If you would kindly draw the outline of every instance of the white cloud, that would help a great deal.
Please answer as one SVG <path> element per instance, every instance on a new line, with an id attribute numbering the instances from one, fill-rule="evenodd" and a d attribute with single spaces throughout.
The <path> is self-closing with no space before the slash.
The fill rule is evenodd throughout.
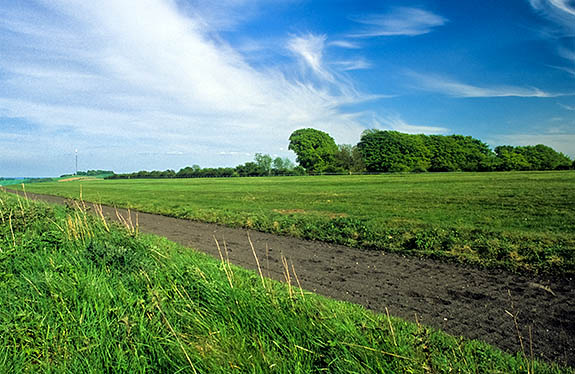
<path id="1" fill-rule="evenodd" d="M 317 82 L 320 89 L 313 88 L 317 95 L 324 96 L 330 92 L 337 93 L 338 97 L 337 101 L 339 105 L 346 104 L 350 104 L 391 97 L 388 95 L 372 95 L 360 94 L 355 88 L 353 82 L 345 72 L 350 71 L 370 68 L 371 64 L 363 58 L 359 58 L 344 60 L 326 61 L 324 54 L 326 46 L 327 35 L 320 35 L 309 34 L 300 36 L 292 36 L 287 42 L 287 49 L 298 58 L 303 65 L 303 72 L 309 71 L 313 72 L 315 78 L 320 78 L 309 80 Z"/>
<path id="2" fill-rule="evenodd" d="M 570 16 L 575 16 L 575 7 L 573 7 L 573 1 L 571 0 L 549 0 L 550 3 L 557 8 L 566 13 L 572 15 Z"/>
<path id="3" fill-rule="evenodd" d="M 363 58 L 357 58 L 359 59 L 348 60 L 336 61 L 331 64 L 338 66 L 337 67 L 341 70 L 346 71 L 359 70 L 368 69 L 372 67 L 372 66 L 373 65 Z"/>
<path id="4" fill-rule="evenodd" d="M 357 43 L 345 40 L 336 40 L 328 43 L 329 46 L 333 46 L 342 48 L 353 49 L 358 49 L 362 47 Z"/>
<path id="5" fill-rule="evenodd" d="M 232 156 L 238 155 L 249 156 L 253 156 L 253 154 L 252 153 L 244 152 L 229 151 L 231 152 L 223 151 L 222 151 L 217 154 L 224 155 L 234 155 Z"/>
<path id="6" fill-rule="evenodd" d="M 374 97 L 362 95 L 343 80 L 316 86 L 309 81 L 297 80 L 274 68 L 254 68 L 235 50 L 188 10 L 184 13 L 174 0 L 103 0 L 96 2 L 65 0 L 45 0 L 43 11 L 10 24 L 16 39 L 0 34 L 4 52 L 13 57 L 0 62 L 2 91 L 0 95 L 0 113 L 4 116 L 23 118 L 42 127 L 33 140 L 45 150 L 57 142 L 60 152 L 69 144 L 82 144 L 89 148 L 100 141 L 132 147 L 142 147 L 147 152 L 158 152 L 157 148 L 176 149 L 180 152 L 202 150 L 204 162 L 220 152 L 233 152 L 240 156 L 258 151 L 272 153 L 286 145 L 290 133 L 297 128 L 314 126 L 348 137 L 352 133 L 360 133 L 363 128 L 356 119 L 340 110 L 340 105 L 356 103 Z M 323 66 L 322 54 L 326 37 L 311 35 L 292 39 L 291 48 L 309 66 L 326 79 L 333 75 Z M 54 34 L 42 32 L 46 24 L 54 28 Z M 62 133 L 66 133 L 66 141 L 53 141 Z M 59 34 L 75 36 L 62 40 L 57 39 Z M 50 22 L 54 18 L 65 22 Z"/>
<path id="7" fill-rule="evenodd" d="M 575 111 L 575 106 L 571 106 L 559 103 L 558 105 L 567 110 L 571 111 Z"/>
<path id="8" fill-rule="evenodd" d="M 551 67 L 555 69 L 557 69 L 565 72 L 574 77 L 575 77 L 575 69 L 567 67 L 562 66 L 558 66 L 548 65 Z"/>
<path id="9" fill-rule="evenodd" d="M 554 42 L 558 44 L 558 54 L 562 57 L 568 60 L 568 66 L 550 66 L 566 72 L 575 78 L 575 50 L 573 42 L 573 38 L 575 38 L 575 2 L 572 0 L 528 0 L 534 10 L 549 20 L 554 24 L 553 31 L 547 33 L 555 38 Z M 560 46 L 565 39 L 564 46 Z"/>
<path id="10" fill-rule="evenodd" d="M 322 78 L 332 82 L 334 78 L 331 73 L 324 68 L 323 60 L 323 56 L 327 35 L 318 35 L 308 34 L 301 36 L 295 36 L 290 39 L 287 44 L 287 48 L 298 57 L 304 61 L 306 65 L 310 67 L 314 72 Z"/>
<path id="11" fill-rule="evenodd" d="M 352 82 L 344 72 L 367 69 L 372 66 L 368 61 L 361 57 L 342 60 L 326 61 L 324 55 L 327 45 L 348 48 L 355 48 L 353 44 L 348 45 L 347 42 L 337 41 L 327 43 L 327 35 L 321 35 L 307 34 L 299 36 L 292 36 L 287 43 L 287 49 L 293 53 L 304 65 L 304 71 L 311 70 L 319 80 L 319 84 L 323 87 L 327 83 L 333 91 L 341 93 L 343 97 L 353 98 L 353 100 L 360 100 L 364 101 L 390 97 L 387 95 L 360 95 L 357 93 Z M 353 103 L 349 101 L 340 101 L 341 104 Z"/>
<path id="12" fill-rule="evenodd" d="M 372 122 L 372 126 L 375 128 L 391 130 L 412 134 L 444 134 L 449 132 L 449 129 L 443 127 L 433 126 L 413 125 L 406 122 L 397 114 L 389 114 L 391 115 L 381 116 L 374 115 Z"/>
<path id="13" fill-rule="evenodd" d="M 411 72 L 407 74 L 416 80 L 420 89 L 442 93 L 450 96 L 464 98 L 499 97 L 526 97 L 545 98 L 574 95 L 572 93 L 563 94 L 559 93 L 550 93 L 534 87 L 498 86 L 488 87 L 477 86 L 456 81 L 448 78 Z"/>
<path id="14" fill-rule="evenodd" d="M 567 60 L 568 64 L 569 67 L 557 66 L 551 66 L 553 67 L 566 72 L 570 74 L 571 76 L 575 77 L 575 51 L 567 49 L 567 48 L 562 47 L 558 49 L 558 54 L 562 57 Z M 574 21 L 575 23 L 575 18 Z"/>
<path id="15" fill-rule="evenodd" d="M 573 31 L 573 22 L 575 19 L 575 7 L 572 0 L 529 0 L 532 7 L 537 11 L 551 20 L 565 27 L 572 35 Z"/>
<path id="16" fill-rule="evenodd" d="M 436 27 L 441 26 L 448 22 L 446 18 L 426 10 L 417 8 L 399 7 L 386 14 L 377 14 L 366 16 L 353 18 L 353 20 L 366 26 L 363 30 L 349 35 L 351 37 L 362 37 L 395 36 L 402 35 L 409 36 L 413 36 L 425 34 L 430 32 Z"/>
<path id="17" fill-rule="evenodd" d="M 575 64 L 575 51 L 564 48 L 560 48 L 559 51 L 559 55 L 566 59 L 572 63 Z"/>
<path id="18" fill-rule="evenodd" d="M 575 37 L 575 27 L 573 26 L 575 23 L 575 3 L 571 0 L 528 0 L 533 9 L 539 14 L 552 22 L 553 26 L 548 28 L 547 34 L 562 38 L 564 37 L 571 38 Z M 572 43 L 571 41 L 568 47 L 572 49 Z"/>
<path id="19" fill-rule="evenodd" d="M 224 31 L 228 31 L 235 30 L 238 26 L 246 23 L 264 14 L 265 6 L 271 6 L 276 7 L 288 6 L 292 3 L 300 0 L 197 0 L 187 0 L 186 2 L 180 1 L 179 5 L 184 6 L 185 11 L 190 14 L 203 21 L 204 26 L 208 27 L 213 30 Z"/>

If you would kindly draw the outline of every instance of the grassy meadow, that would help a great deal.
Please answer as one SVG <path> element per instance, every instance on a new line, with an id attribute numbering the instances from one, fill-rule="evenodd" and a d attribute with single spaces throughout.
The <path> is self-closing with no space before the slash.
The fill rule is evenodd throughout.
<path id="1" fill-rule="evenodd" d="M 402 252 L 485 266 L 495 266 L 538 273 L 575 273 L 575 171 L 558 172 L 439 173 L 300 177 L 106 180 L 42 183 L 26 185 L 28 191 L 77 198 L 82 194 L 85 200 L 137 209 L 143 211 L 240 227 L 247 227 L 269 232 L 366 248 Z"/>
<path id="2" fill-rule="evenodd" d="M 527 352 L 511 356 L 481 342 L 463 340 L 426 327 L 368 311 L 357 305 L 330 300 L 272 280 L 260 278 L 257 274 L 214 259 L 156 236 L 140 235 L 133 227 L 113 225 L 85 212 L 79 203 L 75 208 L 31 202 L 0 192 L 0 372 L 87 373 L 119 372 L 160 373 L 320 373 L 574 373 L 571 369 L 530 360 Z M 174 181 L 174 186 L 191 183 L 187 181 Z M 162 184 L 142 183 L 156 188 Z M 201 185 L 211 181 L 193 181 Z"/>

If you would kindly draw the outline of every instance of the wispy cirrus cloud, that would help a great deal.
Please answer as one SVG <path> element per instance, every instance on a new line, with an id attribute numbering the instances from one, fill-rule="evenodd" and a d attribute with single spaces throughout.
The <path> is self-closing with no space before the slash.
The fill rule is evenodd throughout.
<path id="1" fill-rule="evenodd" d="M 564 71 L 568 73 L 572 76 L 575 77 L 575 50 L 571 50 L 564 47 L 562 47 L 558 49 L 558 54 L 563 58 L 567 60 L 568 64 L 568 66 L 553 66 L 553 67 Z"/>
<path id="2" fill-rule="evenodd" d="M 575 35 L 575 27 L 573 26 L 575 23 L 575 5 L 572 0 L 528 0 L 534 10 L 546 17 L 556 24 L 561 28 L 561 32 L 573 36 Z"/>
<path id="3" fill-rule="evenodd" d="M 563 71 L 567 73 L 573 77 L 575 77 L 575 68 L 573 68 L 562 66 L 549 65 L 549 67 L 551 67 L 555 69 Z"/>
<path id="4" fill-rule="evenodd" d="M 346 40 L 336 40 L 328 42 L 328 45 L 342 48 L 353 49 L 357 49 L 361 48 L 360 44 L 355 42 L 353 42 Z"/>
<path id="5" fill-rule="evenodd" d="M 574 64 L 575 64 L 575 50 L 570 50 L 566 48 L 559 48 L 558 52 L 561 57 L 568 60 Z"/>
<path id="6" fill-rule="evenodd" d="M 350 49 L 359 49 L 359 44 L 341 40 L 327 42 L 327 35 L 322 35 L 306 34 L 308 35 L 295 36 L 289 39 L 286 47 L 299 58 L 321 78 L 334 83 L 336 79 L 334 72 L 328 66 L 333 66 L 339 71 L 348 71 L 368 69 L 372 65 L 363 57 L 332 61 L 324 61 L 324 52 L 327 46 L 332 46 Z M 337 81 L 341 81 L 341 77 L 338 77 Z"/>
<path id="7" fill-rule="evenodd" d="M 535 11 L 553 23 L 553 25 L 547 33 L 553 36 L 554 41 L 557 45 L 557 53 L 569 62 L 567 66 L 559 66 L 553 65 L 549 67 L 567 72 L 570 76 L 575 77 L 575 4 L 572 0 L 529 0 L 530 4 Z"/>
<path id="8" fill-rule="evenodd" d="M 341 70 L 346 71 L 359 70 L 368 69 L 372 67 L 372 64 L 363 58 L 356 58 L 358 59 L 342 60 L 333 62 L 332 64 L 336 66 Z"/>
<path id="9" fill-rule="evenodd" d="M 253 67 L 240 52 L 214 34 L 214 29 L 187 9 L 181 9 L 178 2 L 158 0 L 103 0 L 95 3 L 66 0 L 42 0 L 38 4 L 43 10 L 24 15 L 13 9 L 12 17 L 0 19 L 0 27 L 10 28 L 10 33 L 0 34 L 5 56 L 0 64 L 0 116 L 19 118 L 38 125 L 39 129 L 29 142 L 39 145 L 35 149 L 54 149 L 58 152 L 77 145 L 94 148 L 96 143 L 121 144 L 153 153 L 159 149 L 187 153 L 192 149 L 206 162 L 226 163 L 221 158 L 211 159 L 224 151 L 228 154 L 243 155 L 254 151 L 274 153 L 285 146 L 290 133 L 297 128 L 313 126 L 343 137 L 353 132 L 360 133 L 363 128 L 356 118 L 339 109 L 341 105 L 359 102 L 371 98 L 340 82 L 335 87 L 314 85 L 313 81 L 298 79 L 274 67 Z M 293 39 L 290 45 L 293 52 L 315 71 L 328 80 L 332 75 L 323 63 L 322 55 L 326 37 L 312 35 Z M 47 24 L 53 32 L 44 33 Z"/>
<path id="10" fill-rule="evenodd" d="M 389 13 L 381 14 L 374 14 L 365 16 L 361 16 L 352 18 L 355 22 L 362 23 L 365 27 L 361 30 L 350 34 L 349 37 L 357 37 L 355 38 L 386 36 L 397 36 L 401 35 L 408 36 L 415 36 L 429 33 L 435 28 L 445 24 L 449 21 L 442 16 L 423 9 L 406 7 L 398 7 L 393 9 Z"/>
<path id="11" fill-rule="evenodd" d="M 339 92 L 342 98 L 353 98 L 359 102 L 369 101 L 377 99 L 390 97 L 390 95 L 375 95 L 359 94 L 356 90 L 352 81 L 346 73 L 350 71 L 368 69 L 372 66 L 365 58 L 361 57 L 332 60 L 329 61 L 324 58 L 324 53 L 328 44 L 326 35 L 304 34 L 306 35 L 292 36 L 287 43 L 287 49 L 291 51 L 304 65 L 304 70 L 311 70 L 319 80 L 319 84 L 328 91 Z M 341 104 L 349 104 L 353 102 L 349 101 L 340 101 Z"/>
<path id="12" fill-rule="evenodd" d="M 488 86 L 480 86 L 464 83 L 448 78 L 435 75 L 427 75 L 411 72 L 407 74 L 417 82 L 417 87 L 423 90 L 441 93 L 452 97 L 469 98 L 506 97 L 518 97 L 547 98 L 573 95 L 575 93 L 554 93 L 545 91 L 535 87 L 528 87 L 508 86 L 504 85 L 487 87 Z"/>
<path id="13" fill-rule="evenodd" d="M 572 106 L 564 104 L 559 103 L 558 105 L 563 108 L 569 111 L 575 111 L 575 106 Z"/>
<path id="14" fill-rule="evenodd" d="M 435 126 L 417 125 L 410 124 L 401 118 L 401 116 L 395 113 L 384 115 L 374 115 L 372 119 L 372 125 L 374 128 L 391 130 L 412 134 L 445 134 L 449 132 L 449 129 L 442 127 Z"/>
<path id="15" fill-rule="evenodd" d="M 318 75 L 322 78 L 331 81 L 334 79 L 332 74 L 324 67 L 323 56 L 327 35 L 322 35 L 306 34 L 308 35 L 296 36 L 289 39 L 286 47 L 299 58 Z"/>

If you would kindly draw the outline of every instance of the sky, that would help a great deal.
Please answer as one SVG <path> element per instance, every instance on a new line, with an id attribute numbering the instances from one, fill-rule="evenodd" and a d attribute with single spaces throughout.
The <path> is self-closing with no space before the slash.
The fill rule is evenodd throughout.
<path id="1" fill-rule="evenodd" d="M 365 129 L 394 130 L 409 133 L 470 135 L 494 146 L 545 144 L 575 158 L 575 0 L 508 0 L 504 1 L 414 0 L 117 0 L 81 1 L 74 0 L 0 0 L 0 176 L 55 176 L 75 171 L 75 149 L 80 170 L 103 169 L 119 172 L 174 169 L 196 164 L 204 167 L 235 166 L 253 159 L 255 152 L 296 159 L 288 148 L 290 135 L 295 129 L 312 127 L 329 133 L 338 144 L 356 144 Z"/>

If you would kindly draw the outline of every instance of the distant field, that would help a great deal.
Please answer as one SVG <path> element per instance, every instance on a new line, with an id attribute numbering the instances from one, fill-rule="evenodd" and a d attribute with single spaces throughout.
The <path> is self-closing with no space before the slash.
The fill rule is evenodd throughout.
<path id="1" fill-rule="evenodd" d="M 29 184 L 32 183 L 41 183 L 53 181 L 65 182 L 75 180 L 85 180 L 102 179 L 113 174 L 100 174 L 102 175 L 86 176 L 77 176 L 55 177 L 28 178 L 18 179 L 0 179 L 0 186 L 8 186 L 19 185 L 23 183 Z"/>
<path id="2" fill-rule="evenodd" d="M 574 272 L 575 224 L 575 171 L 552 172 L 468 173 L 402 174 L 358 176 L 186 179 L 142 180 L 102 180 L 60 183 L 44 183 L 25 185 L 28 191 L 79 198 L 81 185 L 84 200 L 133 208 L 143 211 L 238 226 L 362 247 L 407 252 L 468 262 L 541 272 Z"/>

